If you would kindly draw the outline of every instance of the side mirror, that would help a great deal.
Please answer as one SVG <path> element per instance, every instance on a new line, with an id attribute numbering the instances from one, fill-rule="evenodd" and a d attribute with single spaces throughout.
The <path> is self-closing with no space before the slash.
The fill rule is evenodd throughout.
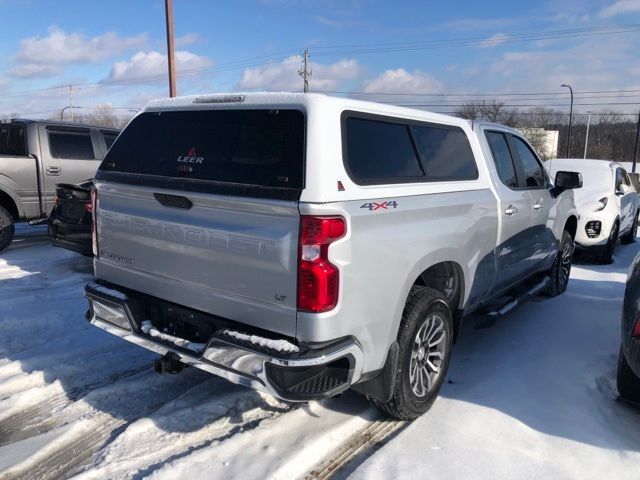
<path id="1" fill-rule="evenodd" d="M 555 178 L 555 188 L 566 189 L 577 189 L 582 187 L 583 185 L 582 175 L 578 172 L 558 171 Z"/>

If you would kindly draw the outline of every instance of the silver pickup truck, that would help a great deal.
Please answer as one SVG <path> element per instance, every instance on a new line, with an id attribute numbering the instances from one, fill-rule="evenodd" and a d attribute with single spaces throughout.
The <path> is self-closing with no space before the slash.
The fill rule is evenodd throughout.
<path id="1" fill-rule="evenodd" d="M 0 123 L 0 253 L 11 244 L 14 234 L 16 222 L 29 221 L 46 218 L 53 208 L 57 183 L 77 184 L 93 177 L 101 161 L 120 131 L 111 128 L 49 121 L 23 120 L 11 120 L 13 121 Z"/>
<path id="2" fill-rule="evenodd" d="M 95 278 L 85 289 L 91 324 L 163 355 L 155 364 L 159 372 L 178 372 L 186 363 L 293 402 L 334 396 L 353 386 L 380 409 L 398 418 L 413 419 L 431 407 L 445 378 L 454 341 L 463 319 L 520 286 L 522 299 L 543 291 L 552 296 L 563 293 L 568 283 L 577 224 L 572 188 L 582 186 L 579 173 L 559 171 L 552 183 L 534 151 L 519 132 L 506 127 L 405 108 L 313 94 L 238 94 L 193 96 L 149 103 L 119 136 L 96 174 L 93 194 Z M 488 313 L 502 314 L 519 302 L 512 298 Z"/>

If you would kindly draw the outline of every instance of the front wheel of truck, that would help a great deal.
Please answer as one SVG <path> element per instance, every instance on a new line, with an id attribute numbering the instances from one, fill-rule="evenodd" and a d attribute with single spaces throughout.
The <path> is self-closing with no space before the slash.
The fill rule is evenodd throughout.
<path id="1" fill-rule="evenodd" d="M 453 335 L 453 325 L 451 312 L 444 296 L 436 290 L 426 287 L 415 287 L 405 306 L 397 338 L 399 349 L 398 364 L 391 398 L 386 402 L 370 398 L 372 405 L 384 413 L 401 420 L 412 420 L 426 412 L 433 404 L 443 384 L 450 361 Z"/>
<path id="2" fill-rule="evenodd" d="M 568 285 L 571 268 L 574 249 L 574 242 L 570 234 L 564 230 L 562 237 L 560 248 L 552 268 L 548 273 L 549 279 L 546 289 L 546 294 L 550 297 L 554 297 L 564 293 Z"/>
<path id="3" fill-rule="evenodd" d="M 1 252 L 8 248 L 12 241 L 15 233 L 15 227 L 14 223 L 13 218 L 10 214 L 4 207 L 0 206 L 0 252 Z"/>

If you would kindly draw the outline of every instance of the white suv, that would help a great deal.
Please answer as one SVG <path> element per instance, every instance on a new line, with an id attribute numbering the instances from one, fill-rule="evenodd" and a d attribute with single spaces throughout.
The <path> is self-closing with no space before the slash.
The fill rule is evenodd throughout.
<path id="1" fill-rule="evenodd" d="M 580 216 L 575 242 L 578 248 L 596 254 L 600 263 L 611 263 L 617 239 L 624 243 L 630 243 L 635 240 L 638 220 L 638 195 L 625 169 L 618 163 L 605 160 L 577 159 L 556 159 L 550 161 L 549 169 L 551 173 L 568 169 L 582 173 L 584 184 L 583 188 L 575 192 L 575 200 Z"/>

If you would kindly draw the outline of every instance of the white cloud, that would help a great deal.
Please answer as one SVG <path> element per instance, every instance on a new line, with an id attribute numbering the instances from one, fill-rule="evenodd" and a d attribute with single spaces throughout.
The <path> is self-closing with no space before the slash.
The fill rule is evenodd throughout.
<path id="1" fill-rule="evenodd" d="M 180 48 L 187 46 L 192 44 L 201 42 L 202 40 L 201 36 L 195 33 L 189 33 L 175 38 L 174 43 L 175 47 Z"/>
<path id="2" fill-rule="evenodd" d="M 627 13 L 640 12 L 640 0 L 619 0 L 605 8 L 600 11 L 598 15 L 603 18 L 607 18 Z"/>
<path id="3" fill-rule="evenodd" d="M 275 63 L 255 68 L 245 69 L 242 78 L 235 87 L 239 90 L 301 91 L 304 83 L 298 73 L 301 63 L 301 56 L 292 56 L 279 63 Z M 311 62 L 312 76 L 310 80 L 310 91 L 335 90 L 345 81 L 357 78 L 361 70 L 360 66 L 355 59 L 344 59 L 333 64 L 327 65 Z"/>
<path id="4" fill-rule="evenodd" d="M 152 82 L 167 73 L 167 56 L 157 51 L 142 52 L 142 51 L 133 55 L 130 60 L 120 61 L 115 63 L 105 81 L 124 81 L 138 79 L 146 79 Z M 177 72 L 202 68 L 213 65 L 213 63 L 209 58 L 192 53 L 188 51 L 179 50 L 175 52 L 175 63 Z"/>
<path id="5" fill-rule="evenodd" d="M 431 75 L 421 72 L 417 70 L 412 73 L 407 72 L 404 68 L 400 68 L 395 70 L 388 70 L 382 73 L 373 79 L 365 82 L 362 88 L 362 92 L 369 93 L 377 92 L 384 93 L 408 93 L 419 94 L 439 92 L 443 90 L 444 86 L 441 82 Z"/>
<path id="6" fill-rule="evenodd" d="M 122 37 L 114 32 L 109 32 L 90 38 L 77 33 L 68 34 L 56 27 L 50 27 L 47 36 L 41 37 L 31 37 L 21 40 L 18 54 L 14 57 L 14 62 L 21 64 L 39 64 L 58 65 L 68 63 L 96 63 L 132 49 L 144 47 L 148 36 L 144 34 L 128 37 Z"/>
<path id="7" fill-rule="evenodd" d="M 57 75 L 62 72 L 62 68 L 56 65 L 52 65 L 31 63 L 26 63 L 28 64 L 19 65 L 8 70 L 7 75 L 20 78 L 36 78 L 49 77 Z"/>
<path id="8" fill-rule="evenodd" d="M 478 47 L 483 48 L 489 48 L 497 46 L 502 44 L 510 37 L 502 33 L 497 33 L 492 36 L 482 41 L 478 45 Z"/>
<path id="9" fill-rule="evenodd" d="M 633 75 L 632 70 L 638 63 L 634 46 L 640 39 L 640 35 L 613 37 L 604 42 L 600 39 L 589 39 L 563 49 L 558 42 L 543 49 L 512 51 L 504 54 L 492 61 L 480 56 L 473 64 L 469 65 L 465 79 L 465 85 L 479 85 L 480 89 L 502 92 L 569 92 L 559 86 L 564 83 L 571 85 L 576 93 L 595 90 L 632 89 L 637 77 Z M 595 99 L 591 100 L 582 99 L 576 102 L 576 110 L 581 111 L 591 110 L 614 109 L 621 111 L 633 111 L 634 105 L 606 105 L 607 102 L 625 102 L 625 98 L 617 99 Z M 559 100 L 547 100 L 546 104 L 553 105 L 564 102 L 563 98 Z M 594 103 L 603 105 L 578 105 L 581 103 Z M 530 101 L 525 103 L 539 103 Z"/>

